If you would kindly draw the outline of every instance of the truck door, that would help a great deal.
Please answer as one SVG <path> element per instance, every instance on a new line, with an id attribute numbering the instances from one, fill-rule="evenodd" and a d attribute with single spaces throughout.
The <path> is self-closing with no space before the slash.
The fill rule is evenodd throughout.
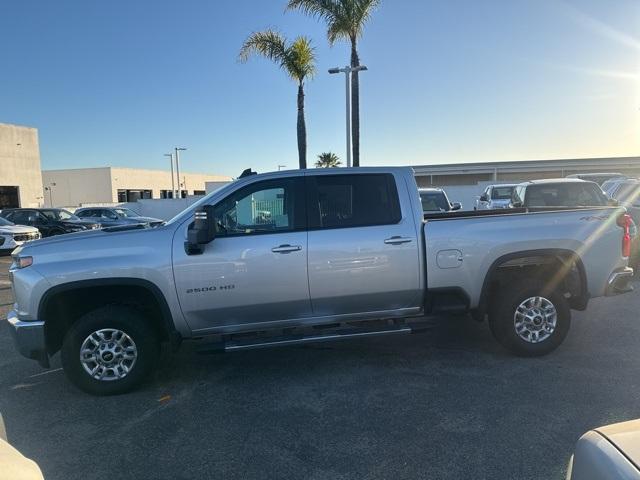
<path id="1" fill-rule="evenodd" d="M 419 247 L 414 217 L 410 205 L 401 206 L 395 176 L 390 173 L 317 175 L 307 174 L 307 203 L 309 227 L 308 241 L 309 285 L 314 316 L 335 315 L 415 308 L 421 304 L 422 295 L 420 278 Z M 407 196 L 405 184 L 402 179 L 403 195 Z"/>
<path id="2" fill-rule="evenodd" d="M 183 242 L 186 237 L 187 224 L 173 243 L 174 274 L 177 291 L 183 313 L 191 329 L 202 332 L 236 325 L 292 319 L 311 315 L 307 271 L 307 241 L 304 187 L 304 176 L 259 181 L 239 189 L 215 205 L 215 216 L 218 227 L 217 237 L 198 255 L 186 255 Z"/>

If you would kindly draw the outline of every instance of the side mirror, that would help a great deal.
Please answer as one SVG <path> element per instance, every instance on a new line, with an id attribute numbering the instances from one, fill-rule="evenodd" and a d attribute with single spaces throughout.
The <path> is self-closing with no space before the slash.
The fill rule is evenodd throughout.
<path id="1" fill-rule="evenodd" d="M 202 246 L 207 244 L 214 240 L 216 233 L 216 222 L 214 216 L 214 207 L 211 205 L 206 205 L 195 210 L 194 215 L 194 221 L 189 227 L 185 244 L 185 250 L 188 255 L 201 254 L 203 251 Z"/>
<path id="2" fill-rule="evenodd" d="M 482 202 L 488 202 L 488 198 L 486 194 L 484 194 L 480 196 L 479 200 Z"/>
<path id="3" fill-rule="evenodd" d="M 459 202 L 451 202 L 451 209 L 455 211 L 456 210 L 460 210 L 462 208 L 462 204 Z"/>
<path id="4" fill-rule="evenodd" d="M 620 205 L 618 200 L 611 198 L 607 200 L 607 204 L 608 206 L 612 206 L 616 207 Z"/>
<path id="5" fill-rule="evenodd" d="M 519 208 L 523 207 L 523 203 L 520 201 L 516 201 L 514 202 L 513 202 L 509 205 L 513 208 Z"/>

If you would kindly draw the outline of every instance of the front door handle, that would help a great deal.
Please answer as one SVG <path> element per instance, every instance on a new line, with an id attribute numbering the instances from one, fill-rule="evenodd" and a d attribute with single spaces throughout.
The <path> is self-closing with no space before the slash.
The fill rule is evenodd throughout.
<path id="1" fill-rule="evenodd" d="M 409 243 L 413 241 L 413 239 L 409 237 L 394 236 L 384 240 L 384 244 L 397 245 L 403 244 L 405 243 Z"/>
<path id="2" fill-rule="evenodd" d="M 302 247 L 298 245 L 293 245 L 286 244 L 275 247 L 274 247 L 270 250 L 274 253 L 288 253 L 296 251 L 301 251 Z"/>

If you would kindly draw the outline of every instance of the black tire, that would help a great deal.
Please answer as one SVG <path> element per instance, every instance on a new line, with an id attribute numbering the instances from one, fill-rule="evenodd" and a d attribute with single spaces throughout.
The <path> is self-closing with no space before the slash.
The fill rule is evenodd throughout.
<path id="1" fill-rule="evenodd" d="M 570 328 L 571 316 L 570 308 L 567 300 L 562 293 L 555 291 L 549 292 L 542 281 L 533 279 L 528 281 L 521 281 L 509 286 L 503 286 L 498 292 L 491 305 L 489 313 L 489 326 L 494 336 L 499 343 L 516 355 L 529 357 L 546 355 L 557 348 L 564 340 Z M 552 333 L 546 338 L 535 343 L 530 340 L 523 339 L 517 332 L 515 324 L 515 316 L 517 308 L 526 300 L 533 297 L 542 297 L 550 302 L 556 310 L 556 325 Z M 532 335 L 522 334 L 530 339 Z"/>
<path id="2" fill-rule="evenodd" d="M 84 315 L 76 321 L 65 335 L 61 352 L 62 365 L 66 375 L 73 384 L 85 392 L 96 395 L 113 395 L 127 392 L 137 387 L 156 366 L 160 349 L 157 332 L 142 314 L 132 307 L 116 305 L 109 305 L 94 310 Z M 85 369 L 80 359 L 82 343 L 93 333 L 104 329 L 114 329 L 125 333 L 134 342 L 137 355 L 134 362 L 126 365 L 131 368 L 122 378 L 113 378 L 115 374 L 113 369 L 106 369 L 109 373 L 105 375 L 108 379 L 99 380 L 93 377 Z M 117 345 L 115 341 L 106 346 Z M 95 347 L 97 352 L 101 347 Z M 111 337 L 106 337 L 110 342 Z"/>

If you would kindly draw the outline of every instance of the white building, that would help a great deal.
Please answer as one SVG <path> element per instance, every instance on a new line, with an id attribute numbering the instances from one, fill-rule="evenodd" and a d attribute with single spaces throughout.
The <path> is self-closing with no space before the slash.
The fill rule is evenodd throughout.
<path id="1" fill-rule="evenodd" d="M 39 146 L 37 129 L 29 127 L 0 123 L 0 209 L 12 207 L 38 207 L 42 204 L 43 196 Z"/>
<path id="2" fill-rule="evenodd" d="M 116 203 L 134 202 L 140 199 L 159 199 L 174 198 L 172 188 L 178 190 L 177 181 L 173 185 L 170 171 L 112 167 L 52 170 L 46 170 L 42 172 L 42 179 L 45 192 L 44 202 L 46 206 L 79 206 L 83 204 Z M 185 198 L 190 195 L 205 195 L 207 182 L 230 182 L 230 177 L 219 175 L 186 173 L 180 172 L 180 197 Z"/>

